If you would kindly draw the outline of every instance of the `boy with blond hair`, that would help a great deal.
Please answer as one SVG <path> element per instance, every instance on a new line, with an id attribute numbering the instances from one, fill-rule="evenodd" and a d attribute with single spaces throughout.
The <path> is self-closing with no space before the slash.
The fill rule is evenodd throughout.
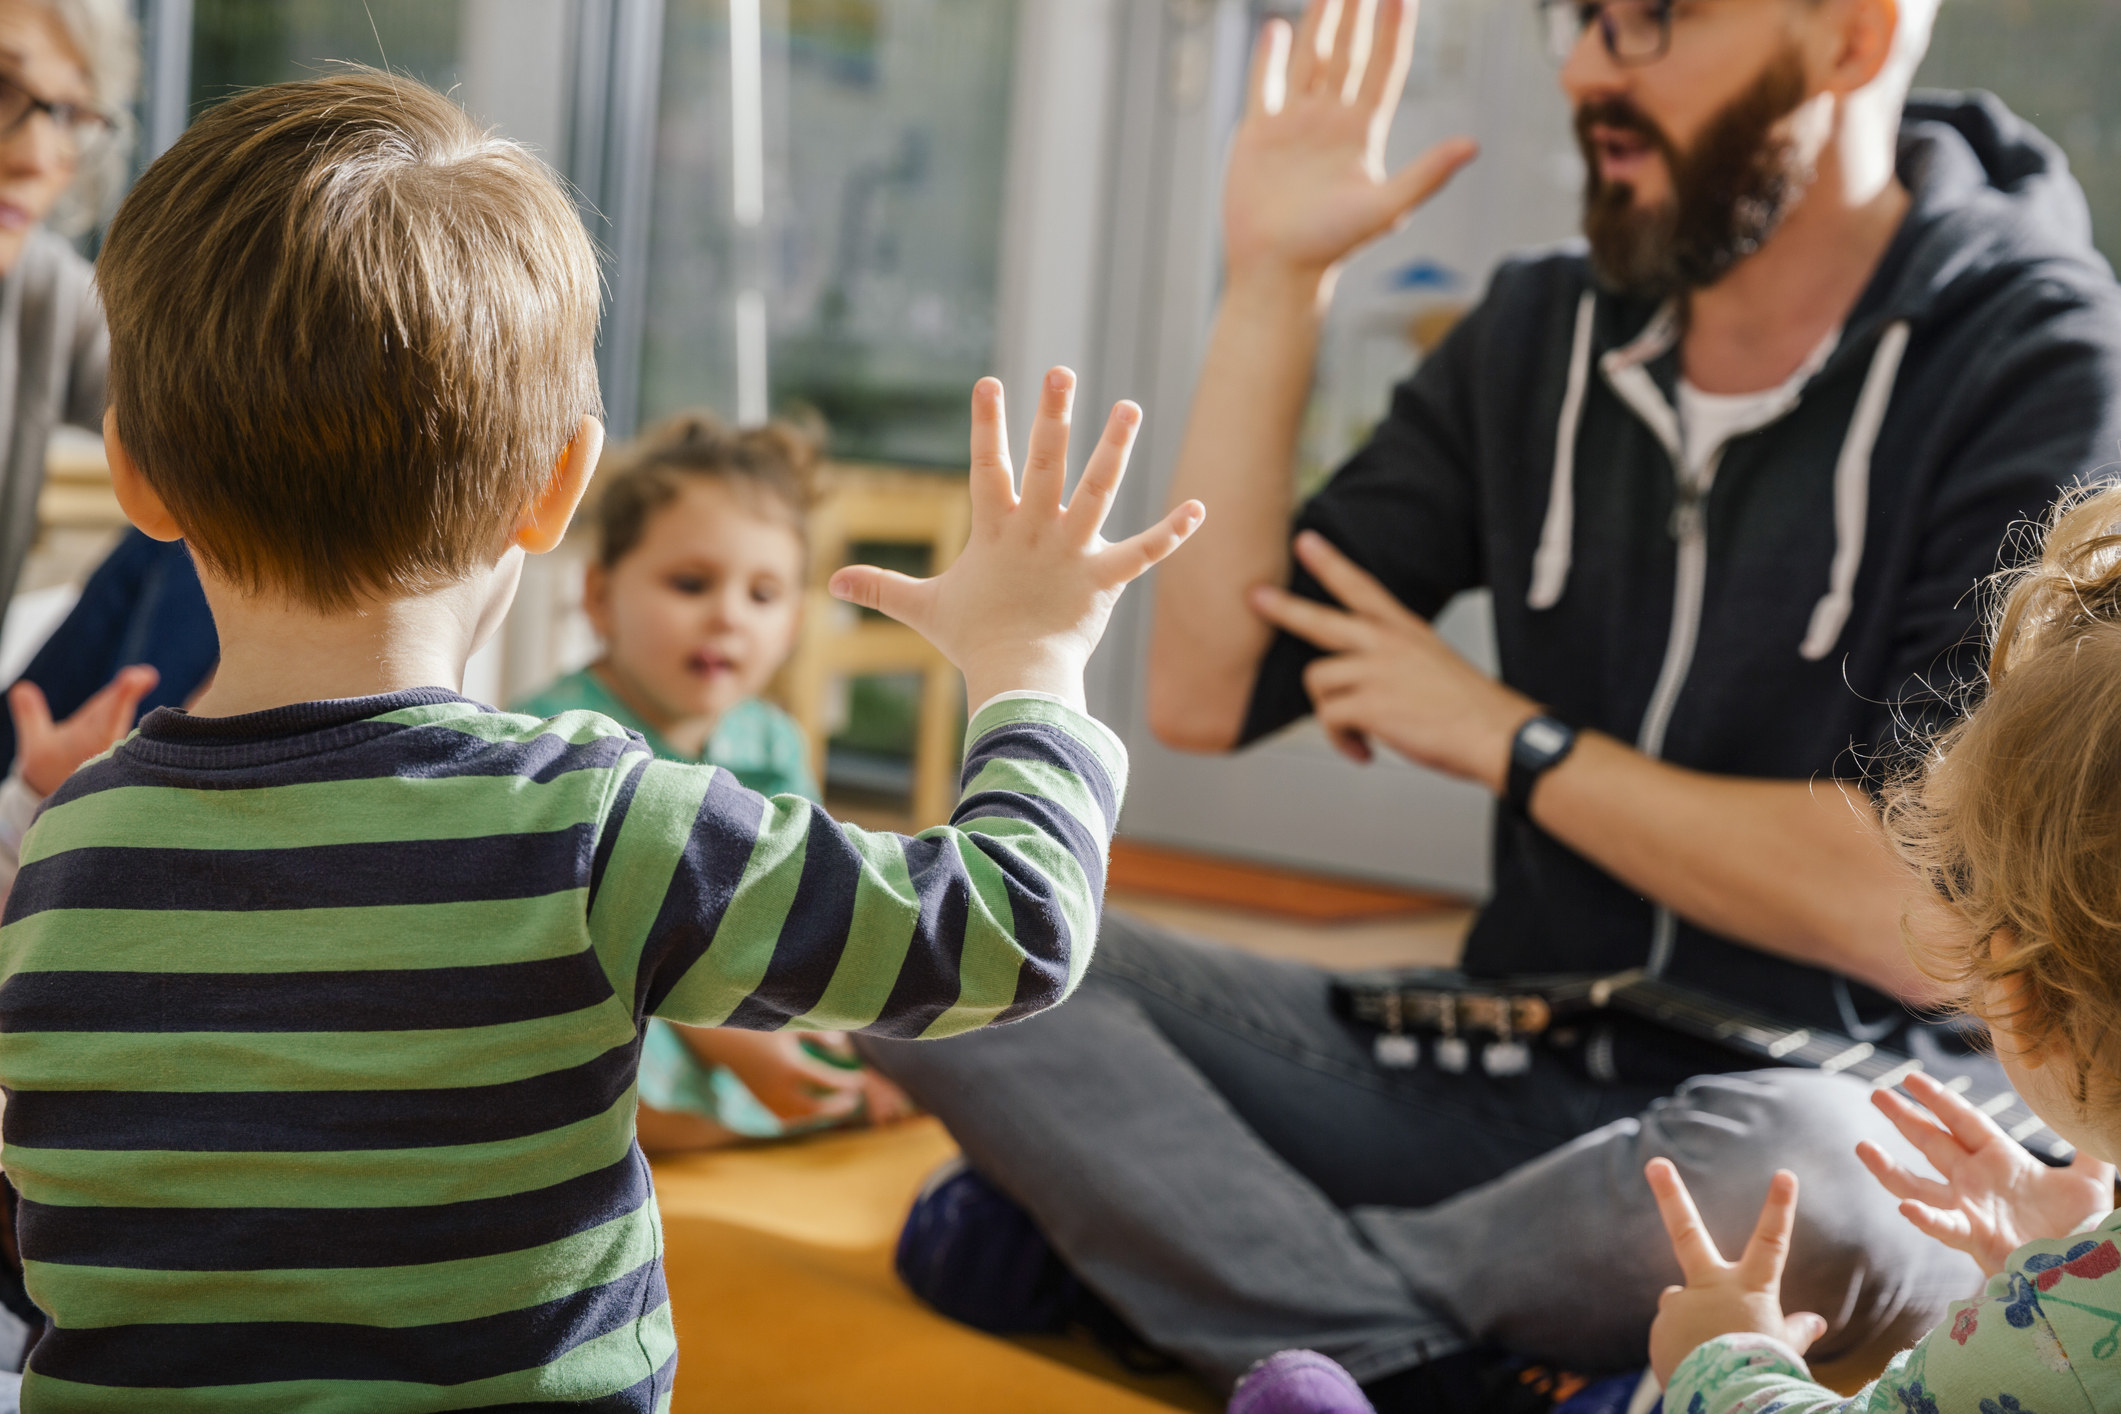
<path id="1" fill-rule="evenodd" d="M 649 1174 L 633 1138 L 635 1068 L 644 1020 L 935 1037 L 1020 1017 L 1066 997 L 1091 952 L 1125 756 L 1082 706 L 1081 670 L 1122 587 L 1183 542 L 1202 516 L 1197 504 L 1117 546 L 1099 536 L 1140 415 L 1117 407 L 1071 501 L 1063 503 L 1070 375 L 1048 375 L 1019 497 L 1006 456 L 999 385 L 975 390 L 972 542 L 948 573 L 929 581 L 844 569 L 833 589 L 922 630 L 964 671 L 973 703 L 963 799 L 950 824 L 910 839 L 841 827 L 797 797 L 762 798 L 714 768 L 653 760 L 642 740 L 594 713 L 512 717 L 459 696 L 465 662 L 505 614 L 525 554 L 557 543 L 598 457 L 595 258 L 572 205 L 541 165 L 426 88 L 367 71 L 245 93 L 208 112 L 144 175 L 112 226 L 99 270 L 113 333 L 108 447 L 119 499 L 135 525 L 195 553 L 223 646 L 218 676 L 191 714 L 165 709 L 59 789 L 30 835 L 0 938 L 0 1080 L 8 1089 L 4 1162 L 22 1194 L 20 1240 L 30 1291 L 51 1319 L 23 1387 L 29 1410 L 662 1409 L 676 1357 Z"/>

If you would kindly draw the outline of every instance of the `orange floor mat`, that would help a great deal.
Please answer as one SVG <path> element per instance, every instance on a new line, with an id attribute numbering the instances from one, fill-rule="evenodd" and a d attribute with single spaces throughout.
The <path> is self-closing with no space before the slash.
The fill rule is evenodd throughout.
<path id="1" fill-rule="evenodd" d="M 891 1274 L 890 1257 L 900 1223 L 923 1178 L 955 1150 L 938 1121 L 923 1119 L 883 1130 L 657 1161 L 655 1182 L 667 1239 L 667 1272 L 680 1349 L 674 1413 L 807 1411 L 823 1414 L 1049 1414 L 1167 1414 L 1172 1408 L 1209 1412 L 1221 1407 L 1200 1384 L 1182 1375 L 1148 1379 L 1127 1376 L 1086 1343 L 1059 1339 L 1018 1342 L 989 1337 L 936 1316 L 917 1303 Z"/>

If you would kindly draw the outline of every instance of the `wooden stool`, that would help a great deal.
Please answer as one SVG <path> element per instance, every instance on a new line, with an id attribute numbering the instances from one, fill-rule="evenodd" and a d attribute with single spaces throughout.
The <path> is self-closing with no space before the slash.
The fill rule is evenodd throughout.
<path id="1" fill-rule="evenodd" d="M 878 674 L 919 674 L 922 679 L 909 816 L 856 821 L 916 830 L 945 822 L 956 802 L 962 744 L 959 718 L 963 690 L 961 676 L 936 649 L 904 625 L 865 614 L 831 596 L 824 587 L 834 571 L 851 562 L 851 547 L 867 542 L 927 546 L 930 575 L 939 573 L 955 559 L 969 535 L 970 509 L 966 481 L 959 475 L 837 463 L 823 469 L 821 499 L 810 519 L 813 574 L 806 590 L 805 622 L 798 648 L 780 677 L 779 697 L 809 737 L 816 778 L 825 780 L 828 693 L 837 679 Z"/>

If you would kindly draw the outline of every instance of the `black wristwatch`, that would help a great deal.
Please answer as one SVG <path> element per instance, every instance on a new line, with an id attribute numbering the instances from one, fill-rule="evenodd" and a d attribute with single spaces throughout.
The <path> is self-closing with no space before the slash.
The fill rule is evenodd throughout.
<path id="1" fill-rule="evenodd" d="M 1577 734 L 1574 727 L 1552 715 L 1542 714 L 1531 718 L 1521 725 L 1512 742 L 1504 795 L 1505 800 L 1521 813 L 1529 814 L 1530 795 L 1541 776 L 1568 756 L 1576 744 Z"/>

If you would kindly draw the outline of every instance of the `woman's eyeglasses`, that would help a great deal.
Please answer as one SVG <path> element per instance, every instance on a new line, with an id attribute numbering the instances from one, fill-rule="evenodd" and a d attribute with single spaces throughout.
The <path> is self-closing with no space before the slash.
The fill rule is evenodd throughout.
<path id="1" fill-rule="evenodd" d="M 59 137 L 65 157 L 76 165 L 90 164 L 106 152 L 116 136 L 116 125 L 110 117 L 92 106 L 65 101 L 50 101 L 36 95 L 10 74 L 0 70 L 0 140 L 14 137 L 37 112 L 47 115 Z"/>
<path id="2" fill-rule="evenodd" d="M 1557 62 L 1565 61 L 1574 50 L 1584 33 L 1595 25 L 1608 55 L 1621 66 L 1639 66 L 1655 62 L 1666 54 L 1670 46 L 1673 0 L 1539 0 L 1549 52 Z"/>

